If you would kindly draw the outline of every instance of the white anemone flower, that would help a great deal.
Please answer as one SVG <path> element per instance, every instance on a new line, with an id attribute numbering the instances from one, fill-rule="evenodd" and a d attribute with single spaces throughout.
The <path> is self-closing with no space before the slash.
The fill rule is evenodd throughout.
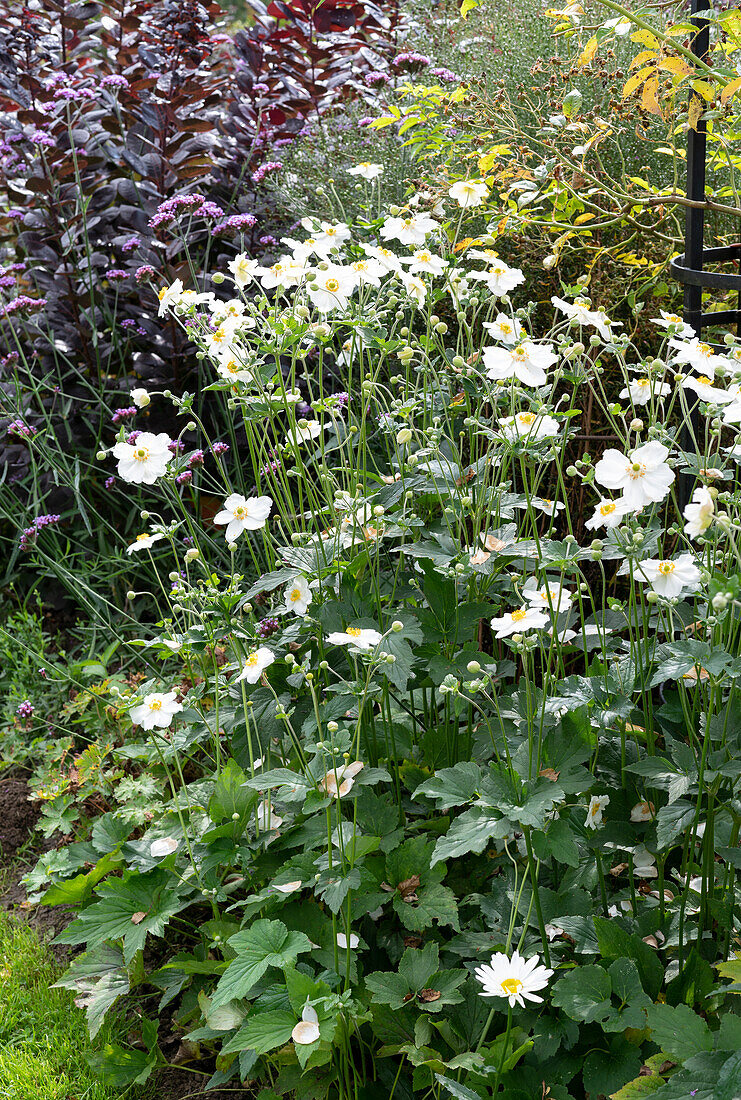
<path id="1" fill-rule="evenodd" d="M 354 176 L 358 176 L 368 181 L 374 180 L 383 174 L 384 168 L 382 164 L 370 162 L 360 162 L 352 168 L 347 169 L 348 174 Z"/>
<path id="2" fill-rule="evenodd" d="M 318 419 L 311 419 L 304 424 L 298 423 L 290 427 L 289 434 L 285 441 L 287 445 L 293 444 L 296 445 L 307 442 L 317 438 L 322 433 L 322 425 Z"/>
<path id="3" fill-rule="evenodd" d="M 315 279 L 307 283 L 307 293 L 313 305 L 322 313 L 328 313 L 338 309 L 346 309 L 350 298 L 356 286 L 356 279 L 355 274 L 351 268 L 332 264 L 323 269 L 315 269 Z"/>
<path id="4" fill-rule="evenodd" d="M 535 387 L 545 385 L 547 381 L 546 369 L 558 361 L 550 344 L 540 345 L 526 339 L 512 348 L 492 347 L 486 348 L 483 353 L 483 364 L 488 378 L 494 381 L 510 380 L 514 378 L 526 385 Z"/>
<path id="5" fill-rule="evenodd" d="M 291 1035 L 293 1042 L 297 1045 L 308 1046 L 318 1041 L 320 1037 L 320 1032 L 317 1013 L 307 1000 L 302 1012 L 302 1019 L 294 1027 Z"/>
<path id="6" fill-rule="evenodd" d="M 122 441 L 115 444 L 112 450 L 113 455 L 118 461 L 118 474 L 125 481 L 136 484 L 152 484 L 167 472 L 167 468 L 173 457 L 169 449 L 170 439 L 168 433 L 159 433 L 141 432 L 132 444 Z"/>
<path id="7" fill-rule="evenodd" d="M 156 542 L 164 538 L 164 534 L 160 533 L 149 534 L 147 533 L 140 533 L 135 539 L 127 548 L 127 554 L 131 555 L 136 552 L 150 549 Z"/>
<path id="8" fill-rule="evenodd" d="M 586 828 L 595 829 L 602 823 L 604 810 L 610 802 L 609 796 L 605 795 L 603 796 L 592 796 L 590 800 L 585 823 Z"/>
<path id="9" fill-rule="evenodd" d="M 510 267 L 501 260 L 495 259 L 485 271 L 470 271 L 468 278 L 483 282 L 494 297 L 503 297 L 525 281 L 525 276 L 521 270 Z"/>
<path id="10" fill-rule="evenodd" d="M 660 310 L 661 318 L 651 318 L 651 322 L 665 329 L 673 328 L 676 332 L 676 336 L 692 339 L 695 335 L 695 331 L 689 324 L 685 323 L 679 315 L 662 310 Z"/>
<path id="11" fill-rule="evenodd" d="M 406 217 L 393 217 L 387 218 L 382 227 L 380 233 L 381 238 L 386 241 L 393 240 L 398 240 L 401 244 L 414 247 L 424 245 L 427 235 L 438 228 L 438 222 L 425 213 L 421 213 Z"/>
<path id="12" fill-rule="evenodd" d="M 305 263 L 296 261 L 293 256 L 284 256 L 268 268 L 259 268 L 256 273 L 263 289 L 286 289 L 297 286 L 303 281 L 307 273 Z"/>
<path id="13" fill-rule="evenodd" d="M 500 997 L 508 1000 L 510 1007 L 517 1005 L 524 1008 L 526 1000 L 541 1003 L 543 998 L 536 992 L 545 989 L 554 971 L 539 964 L 539 956 L 535 955 L 526 960 L 516 949 L 510 959 L 503 951 L 493 954 L 489 963 L 475 968 L 475 976 L 483 986 L 482 997 Z"/>
<path id="14" fill-rule="evenodd" d="M 402 269 L 400 260 L 392 250 L 382 247 L 375 246 L 367 244 L 362 244 L 361 246 L 366 255 L 375 260 L 387 271 L 400 272 Z"/>
<path id="15" fill-rule="evenodd" d="M 262 269 L 258 261 L 250 257 L 245 253 L 241 253 L 228 262 L 228 268 L 234 280 L 235 285 L 240 289 L 247 285 L 254 280 L 256 276 Z"/>
<path id="16" fill-rule="evenodd" d="M 551 300 L 553 305 L 565 313 L 567 317 L 583 326 L 594 327 L 601 337 L 606 341 L 612 340 L 613 334 L 610 326 L 620 323 L 611 321 L 603 310 L 591 310 L 589 299 L 576 298 L 572 304 L 554 295 Z"/>
<path id="17" fill-rule="evenodd" d="M 401 262 L 410 265 L 408 271 L 410 275 L 415 274 L 420 272 L 437 276 L 444 274 L 445 269 L 449 266 L 448 261 L 444 260 L 427 249 L 416 249 L 411 257 L 402 257 Z"/>
<path id="18" fill-rule="evenodd" d="M 530 606 L 541 610 L 545 612 L 552 611 L 557 614 L 567 611 L 572 607 L 573 595 L 569 590 L 557 584 L 539 585 L 535 579 L 531 579 L 524 585 L 522 593 Z"/>
<path id="19" fill-rule="evenodd" d="M 335 768 L 330 769 L 318 783 L 319 787 L 332 797 L 337 798 L 345 797 L 354 786 L 355 778 L 364 767 L 363 761 L 356 761 L 352 763 L 340 765 Z"/>
<path id="20" fill-rule="evenodd" d="M 382 640 L 382 634 L 377 630 L 370 628 L 347 627 L 345 631 L 338 631 L 330 633 L 327 638 L 328 644 L 343 645 L 353 645 L 362 650 L 368 650 L 375 647 Z"/>
<path id="21" fill-rule="evenodd" d="M 237 683 L 244 681 L 250 684 L 256 684 L 264 672 L 275 660 L 275 654 L 267 647 L 261 646 L 249 654 L 245 659 L 244 667 L 234 682 Z"/>
<path id="22" fill-rule="evenodd" d="M 665 498 L 675 478 L 675 472 L 665 463 L 670 451 L 662 444 L 652 440 L 626 455 L 614 449 L 608 449 L 595 466 L 595 478 L 598 483 L 612 490 L 622 490 L 625 503 L 635 512 L 648 503 L 658 503 Z"/>
<path id="23" fill-rule="evenodd" d="M 353 274 L 357 286 L 368 285 L 378 288 L 381 286 L 381 281 L 387 274 L 387 268 L 376 259 L 367 256 L 366 258 L 354 261 L 349 265 L 349 269 Z"/>
<path id="24" fill-rule="evenodd" d="M 669 347 L 675 350 L 676 354 L 671 361 L 673 365 L 688 365 L 710 379 L 714 379 L 716 370 L 720 368 L 728 368 L 732 365 L 730 360 L 724 355 L 718 355 L 710 345 L 701 341 L 697 337 L 687 341 L 673 339 L 669 340 Z"/>
<path id="25" fill-rule="evenodd" d="M 523 411 L 509 417 L 498 418 L 501 434 L 507 441 L 514 442 L 523 439 L 530 442 L 552 437 L 558 434 L 560 425 L 556 419 L 546 414 L 538 414 L 528 411 Z"/>
<path id="26" fill-rule="evenodd" d="M 519 320 L 510 317 L 503 313 L 499 313 L 493 322 L 484 322 L 483 326 L 493 339 L 508 345 L 513 345 L 517 343 L 523 335 L 523 328 Z"/>
<path id="27" fill-rule="evenodd" d="M 530 497 L 529 505 L 549 516 L 555 516 L 560 512 L 565 510 L 566 506 L 561 502 L 548 498 Z M 525 510 L 527 510 L 528 505 L 526 501 L 521 507 Z"/>
<path id="28" fill-rule="evenodd" d="M 232 382 L 252 383 L 253 379 L 253 375 L 251 371 L 242 364 L 235 358 L 227 354 L 217 362 L 217 373 L 223 378 Z"/>
<path id="29" fill-rule="evenodd" d="M 421 307 L 424 303 L 427 293 L 427 289 L 423 281 L 419 276 L 401 272 L 400 277 L 401 281 L 408 296 L 412 298 L 416 301 L 417 305 Z"/>
<path id="30" fill-rule="evenodd" d="M 141 387 L 132 389 L 130 396 L 136 408 L 142 409 L 148 406 L 151 401 L 150 395 L 146 389 Z"/>
<path id="31" fill-rule="evenodd" d="M 646 377 L 642 377 L 630 381 L 627 387 L 620 391 L 620 399 L 630 399 L 633 405 L 647 405 L 653 398 L 660 400 L 671 392 L 671 388 L 668 384 L 656 382 Z"/>
<path id="32" fill-rule="evenodd" d="M 491 620 L 490 624 L 495 633 L 496 638 L 501 639 L 517 633 L 521 633 L 533 629 L 539 629 L 549 625 L 549 619 L 540 609 L 530 606 L 523 606 Z"/>
<path id="33" fill-rule="evenodd" d="M 618 527 L 625 516 L 633 511 L 630 505 L 623 499 L 611 500 L 603 497 L 596 506 L 593 515 L 585 524 L 585 528 L 592 530 L 597 530 L 601 528 L 612 529 Z"/>
<path id="34" fill-rule="evenodd" d="M 173 690 L 166 693 L 151 693 L 146 695 L 141 703 L 131 708 L 129 714 L 133 723 L 139 725 L 145 730 L 151 730 L 156 727 L 163 728 L 169 727 L 175 715 L 183 710 L 182 704 L 176 701 L 177 692 Z"/>
<path id="35" fill-rule="evenodd" d="M 460 208 L 468 208 L 477 207 L 483 204 L 489 196 L 490 190 L 486 183 L 481 180 L 468 180 L 455 182 L 448 190 L 448 195 L 457 202 Z"/>
<path id="36" fill-rule="evenodd" d="M 278 829 L 283 822 L 283 818 L 278 815 L 269 798 L 267 797 L 256 806 L 256 822 L 259 829 L 264 830 Z"/>
<path id="37" fill-rule="evenodd" d="M 232 494 L 224 502 L 222 510 L 215 515 L 213 522 L 218 525 L 226 525 L 225 535 L 227 542 L 234 542 L 244 531 L 260 529 L 264 527 L 272 508 L 273 502 L 271 497 L 267 496 L 252 497 L 248 499 L 239 494 Z"/>
<path id="38" fill-rule="evenodd" d="M 303 616 L 307 613 L 308 608 L 312 601 L 313 597 L 308 581 L 303 576 L 297 576 L 291 583 L 287 585 L 284 593 L 285 611 L 291 611 L 298 616 Z"/>
<path id="39" fill-rule="evenodd" d="M 683 389 L 694 391 L 701 400 L 718 405 L 727 405 L 735 401 L 735 396 L 733 392 L 712 385 L 712 380 L 707 376 L 701 375 L 697 377 L 690 376 L 683 379 L 681 383 Z"/>
<path id="40" fill-rule="evenodd" d="M 333 248 L 338 248 L 346 241 L 350 239 L 351 235 L 349 226 L 345 222 L 331 223 L 322 220 L 320 231 L 314 234 L 318 250 L 325 253 Z"/>
<path id="41" fill-rule="evenodd" d="M 685 588 L 695 588 L 700 582 L 700 572 L 691 554 L 684 554 L 673 560 L 648 559 L 638 564 L 636 574 L 636 580 L 649 582 L 652 590 L 662 597 L 669 598 L 679 596 Z"/>
<path id="42" fill-rule="evenodd" d="M 712 524 L 715 510 L 714 498 L 707 488 L 700 486 L 694 490 L 691 502 L 686 505 L 683 515 L 686 521 L 685 532 L 690 538 L 696 538 L 704 533 Z"/>
<path id="43" fill-rule="evenodd" d="M 158 310 L 158 316 L 162 317 L 171 308 L 180 301 L 184 288 L 182 280 L 177 279 L 168 287 L 162 287 L 158 292 L 159 307 Z"/>
<path id="44" fill-rule="evenodd" d="M 152 842 L 150 846 L 150 856 L 155 859 L 160 859 L 170 855 L 178 849 L 178 842 L 176 838 L 172 837 L 165 837 Z"/>

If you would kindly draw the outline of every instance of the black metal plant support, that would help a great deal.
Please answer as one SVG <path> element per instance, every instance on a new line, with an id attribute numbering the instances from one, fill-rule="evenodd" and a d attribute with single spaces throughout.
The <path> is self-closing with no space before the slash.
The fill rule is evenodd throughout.
<path id="1" fill-rule="evenodd" d="M 741 272 L 710 272 L 705 269 L 708 264 L 719 264 L 741 259 L 741 243 L 720 247 L 706 248 L 704 242 L 705 222 L 707 127 L 701 117 L 694 128 L 689 127 L 687 141 L 687 198 L 694 204 L 686 207 L 685 232 L 685 252 L 672 261 L 671 268 L 674 275 L 684 286 L 683 318 L 701 339 L 703 329 L 710 325 L 736 326 L 737 334 L 741 335 Z M 691 22 L 698 28 L 690 46 L 696 56 L 704 61 L 708 60 L 710 40 L 710 23 L 697 12 L 707 10 L 709 0 L 690 0 Z M 702 307 L 703 288 L 738 290 L 739 300 L 736 308 L 704 313 Z M 683 430 L 682 445 L 685 451 L 692 449 L 692 435 L 697 433 L 700 418 L 695 408 L 692 417 L 692 424 Z M 678 487 L 682 508 L 687 500 L 692 479 L 682 478 Z M 701 99 L 694 90 L 690 95 L 690 106 L 693 98 Z"/>

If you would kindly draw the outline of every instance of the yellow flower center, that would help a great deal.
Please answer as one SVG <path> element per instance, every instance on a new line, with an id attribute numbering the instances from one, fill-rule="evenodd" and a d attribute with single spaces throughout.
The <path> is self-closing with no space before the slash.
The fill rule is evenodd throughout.
<path id="1" fill-rule="evenodd" d="M 523 345 L 518 345 L 511 354 L 518 359 L 524 359 L 526 354 Z"/>
<path id="2" fill-rule="evenodd" d="M 235 374 L 239 373 L 239 364 L 233 360 L 229 360 L 225 365 L 226 370 L 230 373 Z"/>
<path id="3" fill-rule="evenodd" d="M 334 278 L 330 278 L 325 282 L 325 286 L 327 290 L 333 293 L 337 292 L 339 288 L 339 284 L 338 280 Z"/>
<path id="4" fill-rule="evenodd" d="M 246 665 L 253 667 L 258 663 L 257 653 L 253 652 L 247 657 L 246 661 Z"/>
<path id="5" fill-rule="evenodd" d="M 703 343 L 698 344 L 698 349 L 704 356 L 708 357 L 712 355 L 712 349 L 709 344 Z"/>
<path id="6" fill-rule="evenodd" d="M 220 328 L 213 333 L 212 338 L 215 343 L 221 343 L 225 341 L 226 337 L 225 331 Z"/>
<path id="7" fill-rule="evenodd" d="M 408 218 L 403 220 L 403 226 L 407 228 L 413 225 L 413 218 Z"/>
<path id="8" fill-rule="evenodd" d="M 530 425 L 535 422 L 536 418 L 535 414 L 528 412 L 524 412 L 520 414 L 518 418 L 522 424 L 526 425 Z"/>
<path id="9" fill-rule="evenodd" d="M 168 287 L 164 287 L 159 290 L 158 294 L 158 298 L 161 303 L 168 291 Z"/>
<path id="10" fill-rule="evenodd" d="M 681 323 L 681 319 L 678 315 L 674 314 L 667 314 L 666 320 L 671 323 Z"/>
<path id="11" fill-rule="evenodd" d="M 511 617 L 514 622 L 519 622 L 525 619 L 527 615 L 527 609 L 524 607 L 516 610 L 511 613 Z"/>
<path id="12" fill-rule="evenodd" d="M 707 385 L 711 385 L 712 381 L 709 377 L 700 375 L 697 379 L 698 384 Z"/>
<path id="13" fill-rule="evenodd" d="M 519 979 L 513 977 L 502 980 L 501 985 L 502 988 L 508 996 L 516 996 L 523 986 L 523 982 Z"/>
<path id="14" fill-rule="evenodd" d="M 665 560 L 660 562 L 659 567 L 659 571 L 662 575 L 666 576 L 671 574 L 675 570 L 676 566 L 674 562 Z"/>
<path id="15" fill-rule="evenodd" d="M 636 381 L 636 385 L 640 387 L 644 388 L 650 385 L 650 382 L 648 378 L 641 378 Z"/>
<path id="16" fill-rule="evenodd" d="M 162 706 L 162 701 L 159 699 L 155 699 L 150 701 L 149 706 L 151 711 L 157 711 L 161 710 Z"/>
<path id="17" fill-rule="evenodd" d="M 599 801 L 595 801 L 590 809 L 590 815 L 593 817 L 597 816 L 600 812 L 602 807 Z"/>
<path id="18" fill-rule="evenodd" d="M 301 590 L 297 587 L 296 587 L 291 590 L 290 594 L 290 598 L 292 602 L 298 602 L 302 598 L 302 594 Z"/>
<path id="19" fill-rule="evenodd" d="M 244 519 L 246 514 L 246 510 L 244 506 L 239 506 L 234 509 L 234 517 L 240 520 Z"/>
<path id="20" fill-rule="evenodd" d="M 352 637 L 360 637 L 361 633 L 361 629 L 354 627 L 348 627 L 346 633 Z"/>
<path id="21" fill-rule="evenodd" d="M 628 472 L 632 480 L 634 480 L 645 475 L 647 471 L 646 465 L 638 462 L 634 462 L 628 467 Z"/>
<path id="22" fill-rule="evenodd" d="M 149 450 L 145 447 L 141 446 L 134 449 L 133 455 L 134 459 L 138 461 L 146 461 L 149 457 Z"/>
<path id="23" fill-rule="evenodd" d="M 601 505 L 599 509 L 601 515 L 605 516 L 610 514 L 614 512 L 616 508 L 616 504 L 613 502 L 608 502 Z"/>
<path id="24" fill-rule="evenodd" d="M 511 333 L 513 331 L 513 327 L 507 322 L 500 322 L 500 329 L 502 333 L 507 334 Z"/>
<path id="25" fill-rule="evenodd" d="M 146 533 L 142 533 L 136 536 L 136 542 L 140 542 L 148 540 L 150 536 Z"/>
<path id="26" fill-rule="evenodd" d="M 425 251 L 417 252 L 417 261 L 426 263 L 430 261 L 432 257 L 430 253 Z"/>

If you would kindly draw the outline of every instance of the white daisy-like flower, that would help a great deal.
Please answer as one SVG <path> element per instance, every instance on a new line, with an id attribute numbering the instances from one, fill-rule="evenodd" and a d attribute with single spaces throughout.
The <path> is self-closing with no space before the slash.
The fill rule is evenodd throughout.
<path id="1" fill-rule="evenodd" d="M 350 298 L 356 286 L 356 277 L 351 268 L 337 265 L 329 265 L 324 269 L 319 269 L 315 271 L 316 278 L 307 284 L 307 293 L 312 303 L 320 312 L 325 314 L 338 309 L 346 309 Z"/>
<path id="2" fill-rule="evenodd" d="M 483 351 L 483 364 L 488 378 L 494 381 L 500 381 L 516 379 L 526 385 L 535 387 L 545 385 L 547 381 L 546 369 L 558 361 L 550 344 L 539 345 L 527 339 L 512 347 L 489 347 Z"/>
<path id="3" fill-rule="evenodd" d="M 235 285 L 240 289 L 250 283 L 262 269 L 258 261 L 250 257 L 245 253 L 241 253 L 228 262 L 228 268 L 234 280 Z"/>
<path id="4" fill-rule="evenodd" d="M 556 515 L 560 512 L 565 510 L 566 506 L 564 503 L 547 498 L 532 497 L 530 500 L 530 506 L 550 516 Z M 526 510 L 528 506 L 526 502 L 521 506 Z"/>
<path id="5" fill-rule="evenodd" d="M 220 358 L 217 364 L 217 372 L 221 377 L 233 382 L 251 383 L 253 379 L 252 371 L 247 368 L 235 358 L 227 354 L 222 358 Z"/>
<path id="6" fill-rule="evenodd" d="M 633 405 L 647 405 L 652 398 L 660 400 L 671 392 L 671 387 L 667 384 L 654 381 L 646 377 L 642 377 L 630 381 L 627 387 L 620 391 L 620 399 L 630 399 Z"/>
<path id="7" fill-rule="evenodd" d="M 164 538 L 164 534 L 160 533 L 149 534 L 147 533 L 140 533 L 135 539 L 127 548 L 127 554 L 131 555 L 136 552 L 150 549 L 154 543 Z"/>
<path id="8" fill-rule="evenodd" d="M 700 572 L 691 554 L 684 554 L 673 560 L 649 559 L 640 563 L 636 567 L 636 580 L 648 582 L 655 593 L 667 598 L 679 596 L 685 588 L 693 588 L 699 584 L 700 578 Z"/>
<path id="9" fill-rule="evenodd" d="M 317 438 L 322 432 L 322 425 L 320 421 L 316 419 L 312 419 L 303 424 L 299 423 L 291 425 L 286 441 L 286 445 L 296 445 L 307 442 Z"/>
<path id="10" fill-rule="evenodd" d="M 496 297 L 503 297 L 525 281 L 525 276 L 521 270 L 510 267 L 498 258 L 493 260 L 487 269 L 483 271 L 473 271 L 469 273 L 469 278 L 484 283 L 492 295 Z"/>
<path id="11" fill-rule="evenodd" d="M 486 183 L 481 180 L 469 180 L 455 182 L 448 190 L 448 195 L 457 202 L 460 208 L 468 208 L 477 207 L 483 204 L 489 196 L 490 190 Z"/>
<path id="12" fill-rule="evenodd" d="M 691 502 L 686 505 L 683 514 L 686 521 L 685 532 L 690 538 L 696 538 L 701 535 L 709 528 L 713 521 L 715 510 L 715 504 L 713 496 L 707 488 L 700 486 L 694 490 Z"/>
<path id="13" fill-rule="evenodd" d="M 178 840 L 173 837 L 168 837 L 154 840 L 150 846 L 150 857 L 158 859 L 168 856 L 177 850 L 178 846 Z"/>
<path id="14" fill-rule="evenodd" d="M 596 506 L 593 516 L 585 523 L 585 529 L 596 530 L 602 528 L 611 529 L 619 526 L 624 516 L 632 512 L 633 508 L 623 499 L 611 500 L 603 497 Z"/>
<path id="15" fill-rule="evenodd" d="M 291 256 L 284 256 L 268 268 L 261 268 L 256 272 L 262 288 L 266 290 L 273 289 L 286 289 L 297 286 L 303 281 L 307 273 L 307 268 L 303 262 L 298 262 Z"/>
<path id="16" fill-rule="evenodd" d="M 132 389 L 130 396 L 136 408 L 142 409 L 148 406 L 151 401 L 150 395 L 146 389 L 141 387 Z"/>
<path id="17" fill-rule="evenodd" d="M 510 1007 L 517 1005 L 524 1008 L 526 1000 L 540 1003 L 543 999 L 537 991 L 544 989 L 553 975 L 554 971 L 539 964 L 539 956 L 535 955 L 526 960 L 516 949 L 510 959 L 503 951 L 493 954 L 489 963 L 475 968 L 475 976 L 483 986 L 482 997 L 500 997 L 508 1000 Z"/>
<path id="18" fill-rule="evenodd" d="M 308 582 L 303 576 L 297 576 L 294 580 L 287 585 L 284 593 L 285 611 L 291 611 L 298 616 L 304 616 L 313 599 L 313 595 Z"/>
<path id="19" fill-rule="evenodd" d="M 707 376 L 701 375 L 697 377 L 690 376 L 683 379 L 681 383 L 683 389 L 693 391 L 702 400 L 719 405 L 728 405 L 735 401 L 735 393 L 713 385 L 711 379 Z"/>
<path id="20" fill-rule="evenodd" d="M 513 345 L 519 342 L 523 334 L 523 328 L 519 320 L 510 317 L 503 313 L 499 313 L 493 322 L 483 322 L 483 328 L 486 329 L 492 338 L 508 345 Z"/>
<path id="21" fill-rule="evenodd" d="M 522 593 L 530 606 L 546 612 L 552 611 L 557 614 L 567 611 L 571 608 L 573 597 L 571 592 L 558 584 L 539 585 L 536 579 L 532 578 L 524 585 Z"/>
<path id="22" fill-rule="evenodd" d="M 307 1000 L 302 1012 L 302 1019 L 294 1027 L 291 1035 L 293 1042 L 297 1045 L 307 1046 L 317 1042 L 320 1038 L 320 1032 L 317 1013 Z"/>
<path id="23" fill-rule="evenodd" d="M 438 228 L 438 222 L 425 213 L 421 213 L 406 217 L 391 217 L 386 219 L 379 234 L 383 240 L 399 240 L 401 244 L 414 247 L 423 245 L 428 234 Z"/>
<path id="24" fill-rule="evenodd" d="M 419 276 L 403 272 L 399 275 L 407 295 L 416 301 L 417 305 L 421 307 L 426 299 L 427 289 L 423 280 Z"/>
<path id="25" fill-rule="evenodd" d="M 382 634 L 377 630 L 370 628 L 347 627 L 345 631 L 338 631 L 330 633 L 327 638 L 328 643 L 336 645 L 353 645 L 362 650 L 368 650 L 375 647 L 382 640 Z"/>
<path id="26" fill-rule="evenodd" d="M 332 797 L 341 798 L 347 795 L 353 787 L 356 777 L 364 767 L 363 761 L 354 761 L 356 762 L 341 765 L 329 770 L 318 783 L 319 787 Z"/>
<path id="27" fill-rule="evenodd" d="M 528 411 L 522 411 L 512 416 L 498 418 L 501 434 L 506 439 L 511 442 L 522 440 L 533 442 L 545 438 L 549 438 L 558 434 L 560 425 L 556 419 L 547 414 L 538 414 Z"/>
<path id="28" fill-rule="evenodd" d="M 401 262 L 410 265 L 408 269 L 409 274 L 414 274 L 420 272 L 438 276 L 443 274 L 445 270 L 449 265 L 447 261 L 436 255 L 429 250 L 424 248 L 416 250 L 411 257 L 402 257 Z"/>
<path id="29" fill-rule="evenodd" d="M 347 169 L 348 173 L 353 176 L 358 176 L 366 180 L 370 181 L 379 177 L 383 174 L 384 168 L 382 164 L 370 162 L 360 162 L 352 168 Z"/>
<path id="30" fill-rule="evenodd" d="M 588 299 L 576 298 L 572 304 L 556 296 L 551 299 L 553 305 L 562 311 L 572 320 L 583 326 L 594 327 L 601 337 L 606 341 L 611 340 L 613 336 L 611 326 L 620 323 L 611 321 L 603 310 L 591 310 L 591 304 Z"/>
<path id="31" fill-rule="evenodd" d="M 261 830 L 267 830 L 278 829 L 283 822 L 283 818 L 278 815 L 269 798 L 267 797 L 258 804 L 255 813 L 257 826 Z"/>
<path id="32" fill-rule="evenodd" d="M 682 317 L 674 313 L 660 310 L 661 318 L 650 318 L 651 322 L 665 329 L 674 328 L 677 336 L 692 339 L 695 335 L 695 330 L 688 324 L 683 321 Z"/>
<path id="33" fill-rule="evenodd" d="M 523 606 L 491 620 L 490 624 L 495 633 L 496 639 L 501 639 L 517 633 L 521 633 L 533 629 L 538 629 L 548 626 L 550 621 L 548 617 L 540 609 L 530 606 Z"/>
<path id="34" fill-rule="evenodd" d="M 338 248 L 346 241 L 350 239 L 351 233 L 349 226 L 345 222 L 333 223 L 322 221 L 320 225 L 320 230 L 314 234 L 317 248 L 322 252 L 326 252 L 333 248 Z"/>
<path id="35" fill-rule="evenodd" d="M 349 271 L 353 273 L 355 280 L 357 286 L 369 285 L 377 288 L 381 286 L 381 281 L 387 274 L 387 268 L 376 259 L 372 257 L 365 258 L 351 262 L 349 266 Z"/>
<path id="36" fill-rule="evenodd" d="M 141 432 L 133 444 L 121 441 L 115 444 L 112 450 L 113 455 L 118 461 L 118 474 L 125 481 L 136 484 L 153 484 L 157 479 L 165 474 L 173 456 L 169 449 L 170 439 L 168 433 L 159 433 Z"/>
<path id="37" fill-rule="evenodd" d="M 602 823 L 604 810 L 610 802 L 609 796 L 605 795 L 603 796 L 592 796 L 590 800 L 585 823 L 586 828 L 595 829 Z"/>
<path id="38" fill-rule="evenodd" d="M 670 451 L 663 444 L 652 440 L 626 455 L 614 449 L 608 449 L 595 466 L 595 478 L 598 483 L 611 490 L 622 490 L 624 500 L 633 512 L 647 504 L 660 502 L 665 498 L 675 478 L 675 472 L 665 463 Z"/>
<path id="39" fill-rule="evenodd" d="M 182 704 L 176 701 L 177 692 L 173 690 L 166 693 L 151 693 L 146 695 L 141 703 L 131 708 L 129 715 L 134 724 L 141 725 L 144 730 L 150 730 L 156 727 L 163 728 L 169 727 L 175 715 L 183 710 Z"/>
<path id="40" fill-rule="evenodd" d="M 386 271 L 399 273 L 402 269 L 400 260 L 392 250 L 382 247 L 375 246 L 367 244 L 362 244 L 361 246 L 366 255 L 377 261 Z"/>
<path id="41" fill-rule="evenodd" d="M 687 341 L 673 339 L 669 340 L 669 347 L 675 350 L 676 354 L 671 361 L 673 365 L 688 365 L 711 380 L 715 378 L 715 371 L 720 368 L 731 368 L 731 361 L 724 355 L 718 355 L 710 345 L 701 341 L 697 337 Z"/>
<path id="42" fill-rule="evenodd" d="M 180 301 L 184 288 L 182 280 L 177 279 L 168 287 L 162 287 L 158 292 L 159 307 L 158 310 L 158 316 L 163 317 L 167 311 Z"/>
<path id="43" fill-rule="evenodd" d="M 222 510 L 215 515 L 213 522 L 218 525 L 226 525 L 225 537 L 228 543 L 234 542 L 244 531 L 260 529 L 264 527 L 272 508 L 273 502 L 271 497 L 267 496 L 252 497 L 248 499 L 239 494 L 232 494 L 224 502 Z"/>
<path id="44" fill-rule="evenodd" d="M 244 681 L 250 684 L 256 684 L 264 672 L 275 660 L 275 654 L 267 647 L 261 646 L 247 655 L 243 668 L 239 675 L 234 682 L 237 683 Z"/>

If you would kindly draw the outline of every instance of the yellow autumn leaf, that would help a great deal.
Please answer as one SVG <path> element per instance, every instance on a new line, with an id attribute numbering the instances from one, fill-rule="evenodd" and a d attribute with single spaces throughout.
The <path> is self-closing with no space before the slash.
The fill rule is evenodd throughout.
<path id="1" fill-rule="evenodd" d="M 635 69 L 642 65 L 647 61 L 652 60 L 656 58 L 656 51 L 652 50 L 645 50 L 637 54 L 635 58 L 631 61 L 630 68 Z"/>
<path id="2" fill-rule="evenodd" d="M 578 225 L 583 224 L 588 221 L 593 219 L 596 215 L 591 212 L 586 212 L 579 215 L 575 220 L 574 224 Z"/>
<path id="3" fill-rule="evenodd" d="M 697 97 L 692 97 L 688 106 L 688 124 L 693 130 L 697 131 L 699 122 L 705 110 L 705 105 L 703 100 Z"/>
<path id="4" fill-rule="evenodd" d="M 512 154 L 512 148 L 508 145 L 504 144 L 494 146 L 478 159 L 478 168 L 479 174 L 483 176 L 488 173 L 499 158 L 503 156 L 507 156 Z"/>
<path id="5" fill-rule="evenodd" d="M 658 64 L 658 67 L 663 70 L 668 71 L 681 78 L 687 75 L 692 71 L 688 63 L 681 58 L 677 57 L 663 58 Z"/>
<path id="6" fill-rule="evenodd" d="M 723 89 L 720 96 L 721 102 L 725 105 L 741 88 L 741 77 L 738 77 L 733 80 L 727 85 Z"/>
<path id="7" fill-rule="evenodd" d="M 647 79 L 643 87 L 641 98 L 641 106 L 647 111 L 660 117 L 662 113 L 660 105 L 658 101 L 658 78 L 655 73 Z"/>
<path id="8" fill-rule="evenodd" d="M 598 40 L 596 36 L 592 36 L 588 41 L 586 46 L 579 57 L 578 62 L 579 67 L 584 68 L 593 60 L 598 48 Z"/>
<path id="9" fill-rule="evenodd" d="M 643 68 L 640 72 L 635 74 L 627 80 L 623 88 L 622 97 L 627 98 L 631 95 L 643 84 L 646 79 L 654 73 L 653 67 L 648 66 Z"/>
<path id="10" fill-rule="evenodd" d="M 706 102 L 710 102 L 715 98 L 716 92 L 716 87 L 712 84 L 704 80 L 697 79 L 691 82 L 691 86 Z"/>
<path id="11" fill-rule="evenodd" d="M 645 29 L 642 28 L 630 35 L 631 40 L 637 44 L 649 47 L 658 48 L 658 41 L 653 33 Z"/>

